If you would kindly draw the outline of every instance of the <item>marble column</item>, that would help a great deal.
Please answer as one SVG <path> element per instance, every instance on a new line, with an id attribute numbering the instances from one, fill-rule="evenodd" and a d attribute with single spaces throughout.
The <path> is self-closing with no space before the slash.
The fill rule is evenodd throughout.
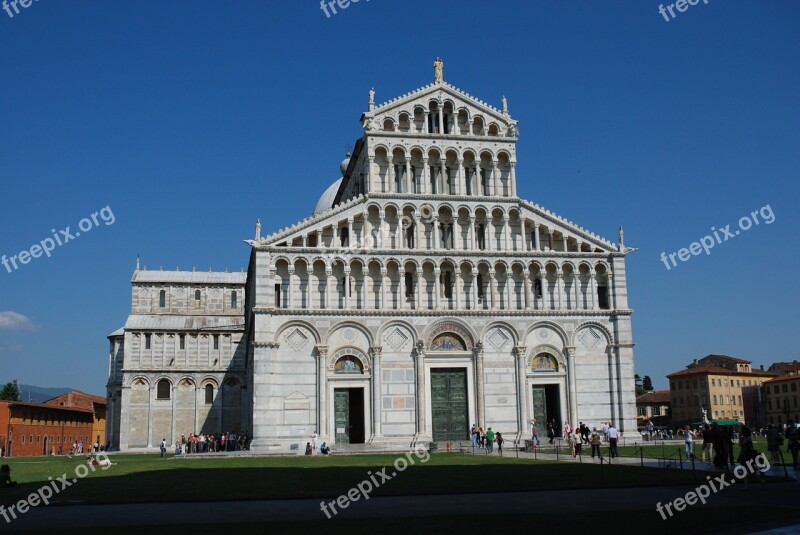
<path id="1" fill-rule="evenodd" d="M 373 186 L 373 170 L 374 156 L 370 155 L 368 158 L 368 180 L 367 193 L 371 193 Z"/>
<path id="2" fill-rule="evenodd" d="M 440 282 L 441 271 L 439 268 L 435 268 L 434 271 L 434 309 L 439 311 L 440 307 L 440 300 L 441 280 Z"/>
<path id="3" fill-rule="evenodd" d="M 388 277 L 388 270 L 384 267 L 382 267 L 380 272 L 381 278 L 380 309 L 384 310 L 388 309 L 386 299 L 386 289 L 389 282 Z"/>
<path id="4" fill-rule="evenodd" d="M 432 245 L 431 249 L 435 251 L 440 248 L 439 237 L 439 218 L 438 214 L 434 214 L 432 220 Z"/>
<path id="5" fill-rule="evenodd" d="M 492 162 L 492 196 L 499 196 L 499 192 L 498 188 L 499 184 L 498 175 L 498 169 L 497 165 L 499 160 L 494 159 Z"/>
<path id="6" fill-rule="evenodd" d="M 381 364 L 382 346 L 374 346 L 369 349 L 372 357 L 372 403 L 373 425 L 372 431 L 373 437 L 382 437 L 382 432 L 381 426 L 382 420 L 382 408 L 381 397 L 382 390 Z"/>
<path id="7" fill-rule="evenodd" d="M 288 309 L 294 309 L 294 284 L 293 277 L 295 270 L 293 266 L 290 266 L 287 271 L 288 271 L 288 286 L 287 292 L 288 294 L 287 299 Z"/>
<path id="8" fill-rule="evenodd" d="M 316 345 L 317 361 L 317 421 L 318 433 L 320 436 L 320 443 L 324 440 L 330 440 L 332 436 L 329 432 L 327 424 L 327 362 L 328 346 Z"/>
<path id="9" fill-rule="evenodd" d="M 565 350 L 567 354 L 567 367 L 568 379 L 570 418 L 570 423 L 574 428 L 578 422 L 577 409 L 577 393 L 575 371 L 575 347 L 566 347 Z"/>
<path id="10" fill-rule="evenodd" d="M 484 383 L 485 379 L 484 372 L 484 356 L 483 351 L 484 349 L 482 341 L 478 341 L 473 349 L 473 357 L 475 361 L 475 365 L 476 399 L 476 404 L 478 424 L 481 428 L 486 429 Z"/>
<path id="11" fill-rule="evenodd" d="M 475 241 L 476 233 L 475 227 L 476 223 L 476 218 L 474 215 L 470 215 L 469 218 L 470 225 L 469 230 L 470 250 L 476 250 L 476 239 Z"/>
<path id="12" fill-rule="evenodd" d="M 530 308 L 530 304 L 531 292 L 530 286 L 529 271 L 525 268 L 522 273 L 524 283 L 523 287 L 524 295 L 523 306 L 526 310 Z"/>
<path id="13" fill-rule="evenodd" d="M 455 306 L 456 310 L 461 310 L 461 293 L 463 285 L 462 281 L 462 277 L 460 272 L 460 268 L 457 266 L 455 269 L 455 287 L 453 291 L 454 296 L 455 300 Z"/>
<path id="14" fill-rule="evenodd" d="M 534 250 L 536 251 L 541 251 L 540 242 L 539 229 L 540 225 L 538 223 L 534 223 L 534 233 L 533 237 L 534 241 Z"/>
<path id="15" fill-rule="evenodd" d="M 510 243 L 510 217 L 507 213 L 503 215 L 503 230 L 504 250 L 508 251 L 512 250 Z M 499 249 L 503 251 L 503 248 Z"/>
<path id="16" fill-rule="evenodd" d="M 526 370 L 526 354 L 527 348 L 524 346 L 517 346 L 513 349 L 516 361 L 517 389 L 518 428 L 517 432 L 521 435 L 527 432 L 528 424 L 528 414 Z"/>
<path id="17" fill-rule="evenodd" d="M 506 274 L 506 282 L 505 286 L 506 300 L 506 310 L 513 310 L 512 303 L 512 299 L 513 293 L 512 289 L 513 279 L 513 272 L 510 267 Z"/>
<path id="18" fill-rule="evenodd" d="M 343 292 L 344 294 L 344 309 L 351 309 L 351 290 L 352 292 L 350 277 L 351 270 L 348 265 L 344 270 Z"/>
<path id="19" fill-rule="evenodd" d="M 454 191 L 456 195 L 460 195 L 462 188 L 460 182 L 462 174 L 462 168 L 463 160 L 457 158 L 456 163 L 453 180 L 454 182 Z"/>
<path id="20" fill-rule="evenodd" d="M 417 420 L 417 433 L 418 437 L 426 435 L 426 401 L 425 382 L 426 376 L 424 366 L 425 349 L 423 341 L 417 341 L 415 357 L 416 371 L 416 383 L 415 387 L 417 400 L 416 412 Z"/>
<path id="21" fill-rule="evenodd" d="M 335 278 L 333 284 L 331 284 L 332 270 L 327 268 L 325 273 L 326 277 L 326 298 L 325 309 L 334 309 L 334 302 L 332 292 L 336 285 L 335 282 Z"/>
<path id="22" fill-rule="evenodd" d="M 428 193 L 429 181 L 428 175 L 429 171 L 428 158 L 422 158 L 423 166 L 421 176 L 421 186 L 420 191 L 424 194 Z"/>
<path id="23" fill-rule="evenodd" d="M 528 243 L 528 239 L 526 231 L 526 220 L 524 216 L 520 215 L 520 234 L 522 242 L 520 249 L 523 251 L 529 251 L 530 249 Z M 516 239 L 515 241 L 515 245 L 514 249 L 516 250 Z"/>
<path id="24" fill-rule="evenodd" d="M 596 280 L 596 272 L 592 266 L 589 271 L 590 282 L 591 302 L 591 310 L 598 310 L 597 300 L 598 301 L 597 295 Z"/>
<path id="25" fill-rule="evenodd" d="M 489 272 L 490 283 L 489 286 L 489 295 L 490 309 L 496 309 L 496 299 L 495 295 L 496 287 L 496 282 L 495 275 L 496 273 L 494 269 L 490 269 Z"/>
<path id="26" fill-rule="evenodd" d="M 509 176 L 510 184 L 510 188 L 511 196 L 516 197 L 516 181 L 515 172 L 516 162 L 511 160 L 510 165 L 510 178 Z"/>

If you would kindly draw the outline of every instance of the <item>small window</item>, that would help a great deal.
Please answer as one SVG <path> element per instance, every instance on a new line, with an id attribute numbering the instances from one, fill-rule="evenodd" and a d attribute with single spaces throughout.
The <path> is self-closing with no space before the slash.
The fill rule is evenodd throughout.
<path id="1" fill-rule="evenodd" d="M 711 386 L 716 386 L 716 381 L 713 377 L 711 380 Z"/>
<path id="2" fill-rule="evenodd" d="M 788 386 L 787 384 L 783 384 L 782 387 L 782 391 L 783 393 L 787 393 L 788 391 Z"/>
<path id="3" fill-rule="evenodd" d="M 161 290 L 159 294 L 159 307 L 161 308 L 165 308 L 166 304 L 166 294 L 165 290 Z"/>
<path id="4" fill-rule="evenodd" d="M 23 435 L 21 435 L 21 443 L 24 444 L 25 442 L 26 437 Z"/>
<path id="5" fill-rule="evenodd" d="M 238 296 L 236 291 L 232 291 L 231 294 L 231 309 L 237 309 L 238 307 Z"/>
<path id="6" fill-rule="evenodd" d="M 608 288 L 607 286 L 600 286 L 597 288 L 598 298 L 599 309 L 609 309 Z"/>
<path id="7" fill-rule="evenodd" d="M 199 308 L 201 303 L 201 292 L 199 289 L 195 291 L 194 296 L 194 306 L 195 308 Z"/>
<path id="8" fill-rule="evenodd" d="M 542 292 L 542 280 L 538 278 L 534 280 L 534 289 L 535 297 L 538 298 L 542 298 L 543 293 Z"/>
<path id="9" fill-rule="evenodd" d="M 213 404 L 213 398 L 214 390 L 213 385 L 209 384 L 208 383 L 205 387 L 205 403 L 208 404 Z"/>
<path id="10" fill-rule="evenodd" d="M 213 337 L 213 344 L 214 350 L 218 350 L 219 348 L 219 335 L 216 335 L 216 333 Z"/>
<path id="11" fill-rule="evenodd" d="M 150 334 L 146 334 L 145 337 L 145 349 L 151 349 L 151 336 Z"/>
<path id="12" fill-rule="evenodd" d="M 275 307 L 277 308 L 281 308 L 281 285 L 282 284 L 278 283 L 274 285 L 275 299 Z"/>
<path id="13" fill-rule="evenodd" d="M 185 339 L 185 334 L 180 334 L 179 337 L 179 348 L 182 350 L 186 349 L 185 348 L 185 343 L 186 337 Z"/>
<path id="14" fill-rule="evenodd" d="M 161 379 L 157 384 L 157 399 L 162 400 L 167 400 L 171 398 L 171 387 L 170 382 L 166 379 Z"/>

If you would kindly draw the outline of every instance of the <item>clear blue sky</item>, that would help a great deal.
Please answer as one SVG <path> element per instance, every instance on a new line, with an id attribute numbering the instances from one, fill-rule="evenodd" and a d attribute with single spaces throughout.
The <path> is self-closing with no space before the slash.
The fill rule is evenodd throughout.
<path id="1" fill-rule="evenodd" d="M 363 0 L 327 19 L 316 1 L 38 1 L 11 18 L 0 10 L 0 200 L 0 255 L 13 255 L 94 213 L 110 205 L 116 222 L 101 225 L 11 273 L 0 265 L 0 378 L 45 386 L 69 386 L 103 394 L 107 369 L 107 335 L 124 324 L 130 305 L 130 279 L 138 253 L 148 268 L 238 270 L 247 266 L 249 250 L 241 240 L 251 237 L 257 216 L 267 233 L 308 216 L 320 194 L 336 177 L 346 147 L 360 136 L 359 118 L 374 84 L 379 103 L 433 81 L 432 59 L 443 57 L 446 81 L 497 106 L 504 94 L 521 129 L 518 151 L 518 193 L 614 241 L 619 224 L 624 225 L 627 245 L 640 248 L 628 261 L 630 305 L 634 308 L 635 369 L 663 388 L 665 375 L 708 353 L 725 353 L 762 363 L 799 358 L 794 331 L 798 317 L 797 244 L 800 154 L 800 3 L 702 0 L 667 23 L 658 12 L 658 1 L 499 1 Z M 771 225 L 762 224 L 668 271 L 658 255 L 675 251 L 769 203 L 776 218 Z"/>

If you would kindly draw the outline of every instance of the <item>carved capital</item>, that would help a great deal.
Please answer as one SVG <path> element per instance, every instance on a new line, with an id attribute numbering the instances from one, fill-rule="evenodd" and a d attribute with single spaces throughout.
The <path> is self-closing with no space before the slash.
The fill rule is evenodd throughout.
<path id="1" fill-rule="evenodd" d="M 317 353 L 318 357 L 322 358 L 326 357 L 328 352 L 329 346 L 325 345 L 317 345 L 316 348 Z"/>
<path id="2" fill-rule="evenodd" d="M 473 349 L 473 353 L 474 357 L 479 358 L 483 358 L 484 350 L 484 345 L 482 340 L 478 340 L 475 345 Z"/>
<path id="3" fill-rule="evenodd" d="M 574 358 L 576 353 L 576 348 L 573 346 L 569 346 L 564 348 L 564 352 L 565 351 L 568 358 Z"/>
<path id="4" fill-rule="evenodd" d="M 380 358 L 382 355 L 382 346 L 374 346 L 370 347 L 370 353 L 373 357 L 374 358 Z"/>
<path id="5" fill-rule="evenodd" d="M 416 344 L 416 357 L 420 357 L 424 356 L 425 352 L 425 345 L 423 341 L 422 340 L 418 340 Z"/>
<path id="6" fill-rule="evenodd" d="M 524 358 L 527 351 L 527 347 L 525 346 L 514 346 L 513 350 L 515 357 L 520 358 Z"/>

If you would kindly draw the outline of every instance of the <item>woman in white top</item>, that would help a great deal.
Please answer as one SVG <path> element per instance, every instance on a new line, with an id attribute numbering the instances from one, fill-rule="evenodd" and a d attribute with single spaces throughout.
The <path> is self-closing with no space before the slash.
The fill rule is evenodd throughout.
<path id="1" fill-rule="evenodd" d="M 694 456 L 693 451 L 693 445 L 695 433 L 691 430 L 690 426 L 686 425 L 684 434 L 685 438 L 685 448 L 687 459 L 693 459 Z"/>

